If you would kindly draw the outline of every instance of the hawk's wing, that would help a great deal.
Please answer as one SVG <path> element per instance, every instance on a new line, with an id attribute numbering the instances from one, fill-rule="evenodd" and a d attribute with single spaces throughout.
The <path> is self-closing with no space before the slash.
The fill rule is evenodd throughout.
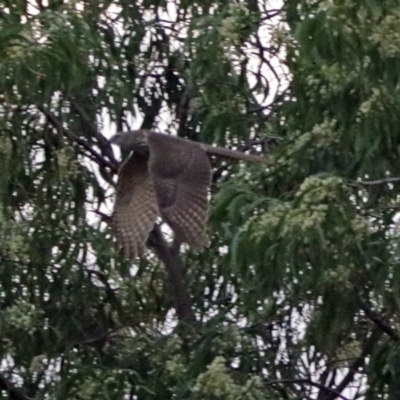
<path id="1" fill-rule="evenodd" d="M 156 219 L 159 214 L 156 198 L 148 168 L 148 157 L 133 153 L 121 167 L 118 174 L 118 181 L 116 189 L 116 196 L 113 215 L 112 216 L 112 226 L 119 244 L 122 248 L 123 252 L 126 257 L 133 258 L 144 253 L 148 236 L 154 225 Z"/>
<path id="2" fill-rule="evenodd" d="M 211 167 L 207 156 L 203 149 L 196 143 L 187 141 L 174 137 L 148 131 L 147 138 L 150 152 L 149 167 L 152 178 L 160 212 L 163 218 L 170 226 L 179 240 L 188 244 L 193 248 L 200 248 L 208 244 L 208 238 L 205 231 L 208 214 L 208 207 L 207 194 L 211 178 Z"/>

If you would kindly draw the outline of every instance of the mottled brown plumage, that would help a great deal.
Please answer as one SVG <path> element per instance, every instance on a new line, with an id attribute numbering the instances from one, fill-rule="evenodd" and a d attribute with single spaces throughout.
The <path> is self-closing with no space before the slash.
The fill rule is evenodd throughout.
<path id="1" fill-rule="evenodd" d="M 113 215 L 112 222 L 115 234 L 124 254 L 128 258 L 133 258 L 137 255 L 142 256 L 146 247 L 146 241 L 159 213 L 157 202 L 152 180 L 148 168 L 148 158 L 139 154 L 135 154 L 127 159 L 120 168 Z"/>
<path id="2" fill-rule="evenodd" d="M 245 154 L 227 149 L 214 147 L 183 139 L 150 131 L 141 130 L 120 133 L 113 137 L 110 142 L 120 145 L 123 152 L 132 152 L 120 168 L 112 222 L 116 239 L 127 258 L 142 256 L 146 247 L 146 241 L 159 215 L 170 227 L 179 241 L 187 244 L 194 249 L 200 249 L 208 244 L 208 238 L 205 231 L 208 214 L 207 194 L 211 178 L 211 169 L 207 154 L 215 155 L 254 162 L 265 162 L 264 158 Z"/>

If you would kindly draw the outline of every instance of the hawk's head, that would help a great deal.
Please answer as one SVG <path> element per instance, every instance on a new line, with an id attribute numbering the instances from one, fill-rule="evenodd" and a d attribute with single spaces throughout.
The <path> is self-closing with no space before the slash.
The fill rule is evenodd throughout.
<path id="1" fill-rule="evenodd" d="M 118 132 L 110 139 L 110 143 L 120 146 L 122 151 L 126 152 L 135 151 L 139 152 L 144 151 L 148 152 L 148 147 L 146 137 L 146 131 L 142 130 L 134 130 L 132 131 Z"/>

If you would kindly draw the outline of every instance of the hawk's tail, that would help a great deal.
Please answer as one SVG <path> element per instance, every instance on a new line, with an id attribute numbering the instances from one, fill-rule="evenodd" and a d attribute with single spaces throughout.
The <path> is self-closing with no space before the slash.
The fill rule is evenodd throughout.
<path id="1" fill-rule="evenodd" d="M 222 157 L 234 159 L 251 162 L 256 163 L 267 164 L 268 162 L 266 158 L 264 157 L 253 155 L 243 153 L 239 151 L 227 149 L 226 148 L 218 147 L 202 144 L 202 146 L 205 152 L 210 155 L 216 155 Z"/>

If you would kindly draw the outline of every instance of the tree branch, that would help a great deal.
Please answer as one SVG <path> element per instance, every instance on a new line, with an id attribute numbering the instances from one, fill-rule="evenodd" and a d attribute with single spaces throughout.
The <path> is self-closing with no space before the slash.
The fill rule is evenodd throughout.
<path id="1" fill-rule="evenodd" d="M 160 226 L 156 225 L 151 233 L 149 244 L 154 250 L 160 260 L 162 261 L 165 266 L 172 289 L 176 311 L 179 321 L 192 325 L 196 322 L 196 319 L 192 307 L 192 303 L 187 288 L 185 276 L 185 270 L 182 264 L 181 258 L 179 256 L 179 246 L 174 245 L 170 247 L 165 240 L 161 232 Z"/>
<path id="2" fill-rule="evenodd" d="M 363 349 L 360 356 L 349 366 L 349 371 L 337 387 L 336 388 L 336 392 L 341 393 L 350 383 L 354 379 L 354 375 L 358 372 L 358 369 L 364 365 L 365 359 L 371 352 L 374 345 L 379 340 L 382 335 L 382 331 L 378 329 L 375 329 L 370 336 L 366 341 Z M 329 393 L 323 400 L 335 400 L 338 396 L 333 393 Z"/>
<path id="3" fill-rule="evenodd" d="M 85 140 L 77 136 L 67 129 L 63 127 L 60 121 L 51 113 L 43 107 L 41 105 L 37 105 L 37 107 L 43 114 L 47 119 L 54 127 L 60 131 L 71 140 L 75 142 L 84 148 L 93 158 L 97 163 L 104 173 L 106 172 L 104 170 L 106 167 L 110 169 L 112 173 L 116 173 L 118 170 L 118 165 L 105 159 L 104 157 L 93 149 L 92 145 Z M 107 176 L 103 176 L 107 182 L 112 183 L 111 177 Z"/>
<path id="4" fill-rule="evenodd" d="M 363 311 L 364 311 L 366 315 L 376 326 L 378 328 L 388 335 L 393 341 L 399 341 L 400 337 L 399 333 L 395 330 L 386 322 L 382 316 L 377 313 L 373 311 L 364 304 L 361 304 L 361 307 Z"/>
<path id="5" fill-rule="evenodd" d="M 396 183 L 400 182 L 400 177 L 393 177 L 389 178 L 383 178 L 378 180 L 366 181 L 356 181 L 349 184 L 352 186 L 367 186 L 378 185 L 382 185 L 390 183 Z"/>
<path id="6" fill-rule="evenodd" d="M 313 386 L 330 393 L 343 400 L 349 400 L 348 398 L 340 394 L 340 392 L 313 381 L 309 379 L 283 379 L 279 380 L 267 381 L 264 382 L 265 386 L 277 385 L 280 384 L 301 384 Z"/>
<path id="7" fill-rule="evenodd" d="M 101 150 L 102 154 L 106 156 L 110 161 L 114 165 L 118 165 L 118 163 L 114 156 L 111 146 L 110 142 L 100 133 L 99 133 L 94 124 L 90 119 L 90 118 L 82 106 L 75 100 L 70 98 L 71 107 L 76 111 L 88 127 L 90 132 L 97 140 L 97 144 Z"/>
<path id="8" fill-rule="evenodd" d="M 13 400 L 34 400 L 34 399 L 25 395 L 21 390 L 17 388 L 2 375 L 0 375 L 0 389 L 4 390 L 5 391 L 9 394 L 9 398 Z"/>

